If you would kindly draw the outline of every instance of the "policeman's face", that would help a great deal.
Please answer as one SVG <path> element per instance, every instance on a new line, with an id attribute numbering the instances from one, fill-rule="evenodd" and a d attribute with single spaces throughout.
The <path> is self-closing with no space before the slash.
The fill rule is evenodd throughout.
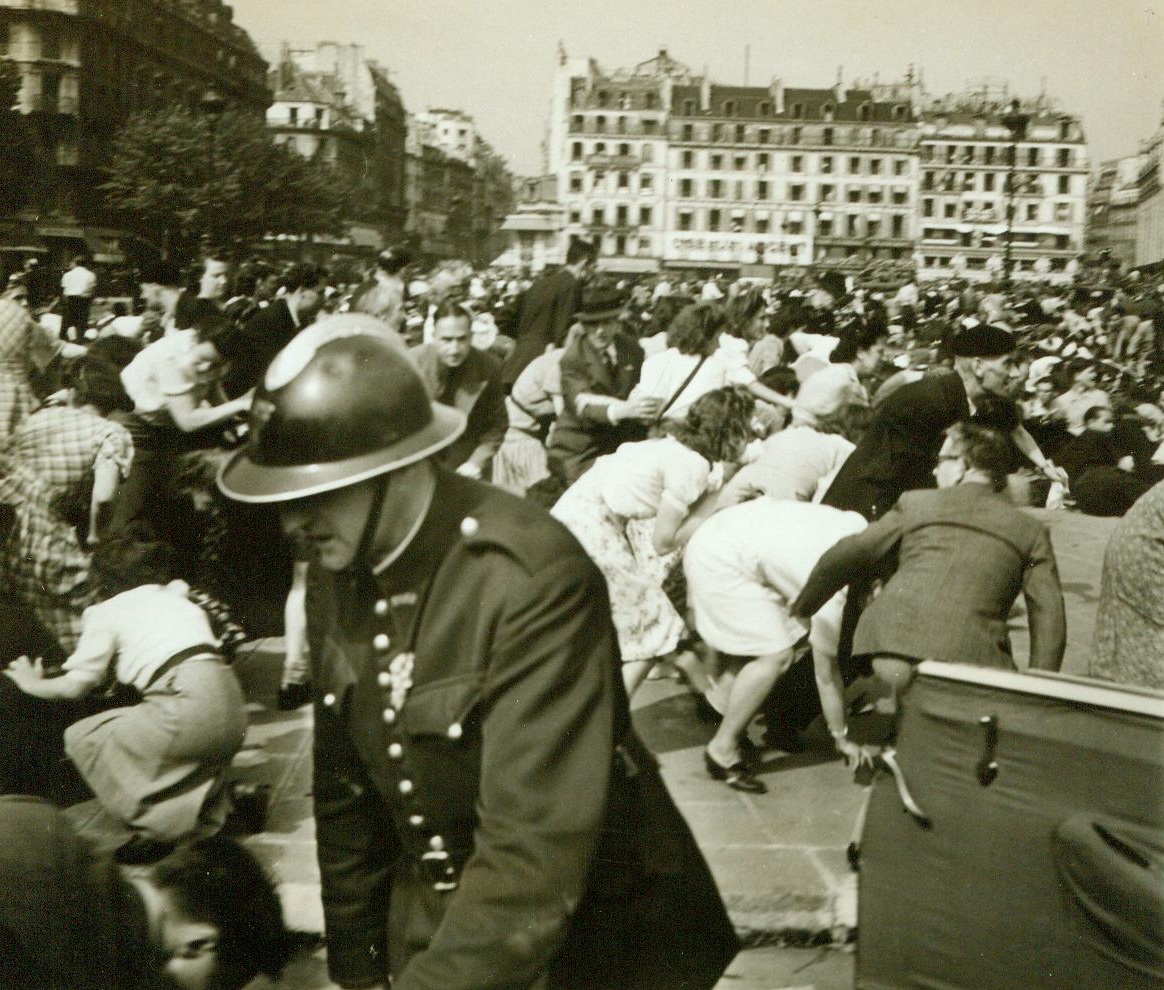
<path id="1" fill-rule="evenodd" d="M 983 389 L 993 394 L 1005 397 L 1011 395 L 1019 376 L 1019 369 L 1017 364 L 1010 355 L 994 358 L 978 358 L 978 375 L 980 383 Z"/>
<path id="2" fill-rule="evenodd" d="M 281 523 L 287 535 L 310 550 L 322 568 L 331 571 L 341 571 L 351 565 L 356 556 L 368 517 L 373 497 L 373 486 L 369 483 L 363 483 L 285 503 L 280 508 Z"/>
<path id="3" fill-rule="evenodd" d="M 471 348 L 470 320 L 466 317 L 456 316 L 448 316 L 436 321 L 434 327 L 434 336 L 433 341 L 442 364 L 449 368 L 459 367 L 465 360 Z"/>

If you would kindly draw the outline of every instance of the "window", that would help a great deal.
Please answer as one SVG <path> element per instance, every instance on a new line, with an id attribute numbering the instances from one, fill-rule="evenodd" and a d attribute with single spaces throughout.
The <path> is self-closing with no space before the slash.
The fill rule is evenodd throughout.
<path id="1" fill-rule="evenodd" d="M 847 201 L 850 203 L 860 203 L 862 200 L 862 188 L 858 186 L 849 186 L 847 189 Z"/>
<path id="2" fill-rule="evenodd" d="M 858 108 L 858 120 L 863 121 L 869 121 L 872 116 L 872 106 L 868 103 L 863 103 Z"/>
<path id="3" fill-rule="evenodd" d="M 725 101 L 722 106 L 723 115 L 727 117 L 731 117 L 735 115 L 735 110 L 736 106 L 734 101 Z"/>
<path id="4" fill-rule="evenodd" d="M 826 146 L 831 146 L 834 142 L 834 132 L 833 128 L 824 128 L 822 131 L 822 144 Z"/>
<path id="5" fill-rule="evenodd" d="M 903 205 L 907 203 L 908 197 L 907 189 L 895 188 L 892 194 L 892 200 L 895 205 Z"/>
<path id="6" fill-rule="evenodd" d="M 1032 147 L 1027 149 L 1027 165 L 1031 167 L 1038 167 L 1040 160 L 1040 149 L 1037 147 Z"/>
<path id="7" fill-rule="evenodd" d="M 831 121 L 834 119 L 835 111 L 835 106 L 831 103 L 826 103 L 822 105 L 821 110 L 822 118 L 826 121 Z"/>
<path id="8" fill-rule="evenodd" d="M 592 213 L 591 222 L 593 226 L 600 226 L 604 225 L 605 219 L 604 209 L 600 207 L 592 208 Z"/>
<path id="9" fill-rule="evenodd" d="M 619 205 L 616 210 L 616 225 L 621 227 L 628 225 L 628 207 L 625 205 Z"/>
<path id="10" fill-rule="evenodd" d="M 896 105 L 893 109 L 893 116 L 895 121 L 904 121 L 907 119 L 908 109 L 906 105 Z"/>
<path id="11" fill-rule="evenodd" d="M 582 192 L 582 175 L 578 173 L 571 173 L 569 183 L 569 188 L 571 192 Z"/>
<path id="12" fill-rule="evenodd" d="M 1068 222 L 1072 220 L 1072 206 L 1068 203 L 1059 203 L 1055 205 L 1054 212 L 1055 220 L 1061 222 Z"/>
<path id="13" fill-rule="evenodd" d="M 848 170 L 850 174 L 855 175 L 861 174 L 861 158 L 858 156 L 849 157 L 848 164 Z"/>
<path id="14" fill-rule="evenodd" d="M 733 198 L 738 201 L 744 199 L 744 184 L 741 180 L 734 183 L 734 191 Z"/>
<path id="15" fill-rule="evenodd" d="M 654 144 L 650 142 L 645 142 L 642 146 L 642 161 L 647 162 L 653 162 L 654 152 Z"/>
<path id="16" fill-rule="evenodd" d="M 688 99 L 683 101 L 683 116 L 692 116 L 695 112 L 695 104 L 693 100 Z"/>
<path id="17" fill-rule="evenodd" d="M 709 160 L 711 170 L 722 170 L 723 166 L 723 156 L 719 154 L 712 154 Z"/>
<path id="18" fill-rule="evenodd" d="M 733 166 L 736 171 L 742 171 L 746 169 L 747 165 L 747 157 L 744 155 L 736 155 L 733 159 Z"/>
<path id="19" fill-rule="evenodd" d="M 894 176 L 905 176 L 908 172 L 908 159 L 894 159 Z"/>
<path id="20" fill-rule="evenodd" d="M 641 206 L 639 212 L 639 224 L 642 226 L 649 226 L 652 221 L 652 209 L 648 206 Z"/>
<path id="21" fill-rule="evenodd" d="M 650 192 L 653 188 L 653 179 L 651 173 L 645 173 L 640 176 L 639 185 L 641 192 Z"/>
<path id="22" fill-rule="evenodd" d="M 878 146 L 882 145 L 882 132 L 878 129 L 875 128 L 870 131 L 870 144 L 874 146 Z"/>
<path id="23" fill-rule="evenodd" d="M 933 198 L 927 197 L 922 200 L 922 212 L 924 217 L 934 217 L 934 202 Z"/>
<path id="24" fill-rule="evenodd" d="M 619 171 L 618 176 L 617 185 L 620 190 L 629 189 L 629 173 L 625 171 Z"/>
<path id="25" fill-rule="evenodd" d="M 793 184 L 788 187 L 789 193 L 789 199 L 792 201 L 799 202 L 804 200 L 804 186 L 799 184 Z"/>
<path id="26" fill-rule="evenodd" d="M 625 116 L 620 116 L 616 118 L 616 129 L 617 133 L 624 134 L 627 130 L 627 122 Z"/>
<path id="27" fill-rule="evenodd" d="M 759 199 L 764 199 L 768 198 L 769 192 L 769 186 L 768 182 L 764 180 L 757 181 L 756 192 L 756 197 Z"/>
<path id="28" fill-rule="evenodd" d="M 630 145 L 626 143 L 620 143 L 618 146 L 618 155 L 623 156 L 630 156 L 631 152 L 630 149 Z"/>
<path id="29" fill-rule="evenodd" d="M 689 150 L 684 150 L 681 155 L 681 167 L 689 169 L 694 167 L 694 153 Z"/>
<path id="30" fill-rule="evenodd" d="M 795 119 L 804 119 L 804 103 L 797 102 L 792 104 L 792 117 Z"/>
<path id="31" fill-rule="evenodd" d="M 746 125 L 740 124 L 735 126 L 735 141 L 742 144 L 746 139 Z"/>
<path id="32" fill-rule="evenodd" d="M 826 218 L 822 217 L 817 222 L 816 228 L 818 236 L 825 237 L 831 237 L 833 234 L 833 223 L 831 218 Z"/>
<path id="33" fill-rule="evenodd" d="M 820 202 L 834 202 L 836 186 L 829 184 L 819 186 L 819 198 Z"/>
<path id="34" fill-rule="evenodd" d="M 638 240 L 640 254 L 647 254 L 651 252 L 652 248 L 651 238 L 647 237 L 643 237 Z"/>
<path id="35" fill-rule="evenodd" d="M 868 202 L 872 204 L 880 204 L 883 200 L 883 189 L 879 186 L 871 186 L 868 190 Z"/>
<path id="36" fill-rule="evenodd" d="M 658 121 L 652 118 L 647 118 L 642 121 L 642 132 L 646 135 L 653 135 L 658 133 Z"/>
<path id="37" fill-rule="evenodd" d="M 790 171 L 796 173 L 802 172 L 804 159 L 802 155 L 793 155 L 790 159 Z"/>
<path id="38" fill-rule="evenodd" d="M 583 146 L 581 142 L 573 142 L 571 150 L 571 161 L 580 161 L 583 156 Z"/>
<path id="39" fill-rule="evenodd" d="M 709 198 L 722 198 L 723 192 L 723 184 L 721 180 L 717 179 L 714 179 L 709 182 L 708 189 L 708 194 Z"/>
<path id="40" fill-rule="evenodd" d="M 758 105 L 758 115 L 762 117 L 767 117 L 772 115 L 772 104 L 767 101 L 761 101 Z"/>
<path id="41" fill-rule="evenodd" d="M 761 128 L 758 133 L 758 139 L 760 143 L 765 144 L 770 143 L 771 137 L 771 130 L 768 128 Z"/>
<path id="42" fill-rule="evenodd" d="M 629 93 L 625 91 L 619 93 L 618 106 L 622 109 L 629 109 L 631 106 L 631 97 Z"/>
<path id="43" fill-rule="evenodd" d="M 801 143 L 802 135 L 802 127 L 794 127 L 790 129 L 789 136 L 789 143 L 793 144 L 797 144 Z"/>
<path id="44" fill-rule="evenodd" d="M 963 191 L 974 191 L 976 187 L 974 172 L 964 172 L 962 179 L 962 187 Z"/>
<path id="45" fill-rule="evenodd" d="M 869 174 L 873 175 L 877 175 L 881 174 L 882 160 L 878 158 L 871 158 L 869 161 Z"/>
<path id="46" fill-rule="evenodd" d="M 995 188 L 996 174 L 989 172 L 984 174 L 983 179 L 983 191 L 988 192 L 994 191 Z"/>
<path id="47" fill-rule="evenodd" d="M 606 146 L 604 142 L 596 142 L 594 146 L 593 153 L 597 155 L 602 155 L 606 153 Z"/>
<path id="48" fill-rule="evenodd" d="M 992 145 L 987 145 L 984 149 L 983 159 L 985 164 L 992 164 L 995 159 L 996 148 Z"/>
<path id="49" fill-rule="evenodd" d="M 601 89 L 598 93 L 598 105 L 601 107 L 607 107 L 609 100 L 609 93 Z"/>
<path id="50" fill-rule="evenodd" d="M 768 215 L 761 215 L 756 217 L 755 222 L 755 231 L 760 234 L 765 234 L 769 233 L 770 225 L 770 221 Z"/>
<path id="51" fill-rule="evenodd" d="M 615 254 L 621 256 L 626 254 L 626 242 L 627 240 L 625 235 L 616 235 L 615 242 Z"/>
<path id="52" fill-rule="evenodd" d="M 581 222 L 582 214 L 580 208 L 576 207 L 571 207 L 569 215 L 569 222 L 572 224 L 580 224 Z"/>
<path id="53" fill-rule="evenodd" d="M 954 202 L 945 202 L 944 205 L 943 214 L 946 219 L 952 219 L 956 218 L 957 210 L 957 204 Z"/>
<path id="54" fill-rule="evenodd" d="M 1039 219 L 1039 204 L 1027 204 L 1025 213 L 1027 222 L 1036 221 Z"/>
<path id="55" fill-rule="evenodd" d="M 689 198 L 693 195 L 693 184 L 691 179 L 685 178 L 680 180 L 680 197 Z"/>
<path id="56" fill-rule="evenodd" d="M 756 166 L 758 170 L 767 170 L 769 167 L 769 155 L 766 153 L 758 153 L 756 160 Z"/>
<path id="57" fill-rule="evenodd" d="M 1071 191 L 1070 186 L 1072 177 L 1063 175 L 1058 177 L 1058 194 L 1069 194 Z"/>
<path id="58" fill-rule="evenodd" d="M 868 217 L 866 227 L 866 236 L 870 238 L 876 238 L 880 236 L 880 219 L 876 217 Z"/>
<path id="59" fill-rule="evenodd" d="M 678 229 L 682 231 L 690 231 L 692 228 L 692 213 L 688 210 L 683 210 L 678 212 Z"/>
<path id="60" fill-rule="evenodd" d="M 289 109 L 289 122 L 291 126 L 296 126 L 298 122 L 299 107 L 295 106 L 291 106 Z"/>
<path id="61" fill-rule="evenodd" d="M 710 136 L 712 141 L 720 141 L 722 138 L 722 124 L 716 123 L 711 126 L 711 132 Z"/>
<path id="62" fill-rule="evenodd" d="M 579 131 L 583 130 L 584 124 L 584 117 L 580 114 L 576 114 L 572 116 L 571 125 L 571 129 L 574 130 Z"/>
<path id="63" fill-rule="evenodd" d="M 1057 166 L 1063 168 L 1070 167 L 1072 163 L 1072 153 L 1071 149 L 1065 148 L 1058 149 L 1056 158 Z"/>
<path id="64" fill-rule="evenodd" d="M 681 138 L 685 141 L 691 141 L 694 137 L 693 124 L 683 124 L 682 127 Z"/>
<path id="65" fill-rule="evenodd" d="M 595 117 L 595 129 L 596 133 L 605 133 L 606 124 L 606 120 L 605 116 L 600 115 Z"/>
<path id="66" fill-rule="evenodd" d="M 834 160 L 832 156 L 822 156 L 820 160 L 820 170 L 821 174 L 832 174 L 833 170 Z"/>
<path id="67" fill-rule="evenodd" d="M 722 211 L 718 209 L 711 209 L 708 213 L 708 229 L 715 231 L 721 229 L 722 219 Z"/>
<path id="68" fill-rule="evenodd" d="M 848 214 L 846 217 L 846 234 L 850 237 L 857 237 L 859 233 L 858 218 L 855 214 Z"/>
<path id="69" fill-rule="evenodd" d="M 955 145 L 947 145 L 945 148 L 945 159 L 946 163 L 953 163 L 955 159 L 956 149 Z"/>
<path id="70" fill-rule="evenodd" d="M 646 109 L 656 109 L 658 106 L 658 95 L 652 92 L 647 92 L 644 97 L 644 104 Z"/>

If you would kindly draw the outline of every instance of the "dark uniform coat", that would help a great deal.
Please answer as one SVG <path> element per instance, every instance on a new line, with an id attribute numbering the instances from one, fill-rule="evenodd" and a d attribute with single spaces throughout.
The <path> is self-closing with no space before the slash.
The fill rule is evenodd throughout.
<path id="1" fill-rule="evenodd" d="M 571 270 L 564 267 L 544 275 L 532 284 L 522 297 L 516 317 L 515 347 L 503 367 L 503 382 L 510 387 L 526 366 L 545 351 L 549 343 L 562 347 L 581 301 L 581 285 Z"/>
<path id="2" fill-rule="evenodd" d="M 237 327 L 219 343 L 219 350 L 230 365 L 223 381 L 223 389 L 230 398 L 240 396 L 260 383 L 267 367 L 274 358 L 298 333 L 299 327 L 285 299 L 280 298 L 254 313 L 244 325 Z"/>
<path id="3" fill-rule="evenodd" d="M 561 359 L 560 370 L 564 409 L 554 426 L 548 449 L 550 458 L 561 472 L 567 484 L 572 484 L 601 456 L 614 452 L 622 443 L 646 439 L 646 427 L 636 422 L 610 423 L 606 404 L 585 401 L 586 396 L 607 396 L 619 399 L 626 399 L 639 380 L 644 357 L 641 346 L 621 333 L 612 339 L 616 357 L 614 361 L 597 349 L 586 336 L 580 336 L 567 348 Z"/>
<path id="4" fill-rule="evenodd" d="M 317 693 L 314 795 L 330 972 L 340 985 L 360 988 L 392 977 L 395 990 L 494 988 L 693 990 L 712 987 L 736 951 L 735 937 L 705 862 L 661 781 L 654 762 L 631 728 L 606 590 L 601 576 L 566 530 L 535 506 L 493 488 L 441 471 L 426 521 L 400 557 L 372 580 L 311 569 L 307 615 Z"/>

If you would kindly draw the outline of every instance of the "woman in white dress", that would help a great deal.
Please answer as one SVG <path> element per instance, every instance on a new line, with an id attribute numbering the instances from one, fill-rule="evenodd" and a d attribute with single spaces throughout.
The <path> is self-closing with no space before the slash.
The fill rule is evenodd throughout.
<path id="1" fill-rule="evenodd" d="M 754 404 L 747 395 L 732 389 L 716 389 L 692 403 L 684 422 L 668 424 L 666 436 L 623 445 L 614 453 L 598 459 L 593 468 L 570 487 L 551 512 L 571 530 L 606 578 L 623 663 L 624 681 L 631 695 L 658 660 L 675 652 L 685 634 L 684 621 L 663 591 L 663 583 L 681 548 L 702 517 L 695 510 L 704 495 L 717 489 L 726 464 L 737 462 L 753 436 L 751 422 Z M 649 531 L 649 538 L 636 538 L 643 528 Z"/>

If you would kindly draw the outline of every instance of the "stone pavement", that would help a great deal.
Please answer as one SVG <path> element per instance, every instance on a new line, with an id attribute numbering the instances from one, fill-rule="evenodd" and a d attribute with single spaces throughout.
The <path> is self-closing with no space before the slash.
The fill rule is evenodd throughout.
<path id="1" fill-rule="evenodd" d="M 639 731 L 660 760 L 666 781 L 691 825 L 716 876 L 734 921 L 748 945 L 841 940 L 856 921 L 856 884 L 843 855 L 862 794 L 833 754 L 831 742 L 824 732 L 809 733 L 815 744 L 801 754 L 767 753 L 762 775 L 769 793 L 756 796 L 738 793 L 709 778 L 702 765 L 702 750 L 711 732 L 694 718 L 692 698 L 674 681 L 649 681 L 636 698 L 634 718 Z M 245 646 L 236 665 L 250 704 L 252 724 L 236 764 L 237 779 L 271 785 L 271 801 L 265 832 L 246 840 L 278 878 L 291 926 L 317 931 L 322 927 L 311 805 L 310 708 L 283 714 L 273 708 L 282 656 L 278 639 Z M 1051 526 L 1067 603 L 1069 627 L 1068 673 L 1085 674 L 1098 593 L 1103 549 L 1115 521 L 1040 510 Z M 295 965 L 279 985 L 301 990 L 328 987 L 322 951 Z M 758 958 L 746 952 L 721 984 L 726 988 L 808 985 L 808 979 L 774 983 L 749 977 Z M 74 817 L 92 835 L 101 835 L 102 827 L 90 804 L 73 810 Z M 1016 652 L 1021 658 L 1025 646 L 1021 632 L 1016 636 Z"/>

